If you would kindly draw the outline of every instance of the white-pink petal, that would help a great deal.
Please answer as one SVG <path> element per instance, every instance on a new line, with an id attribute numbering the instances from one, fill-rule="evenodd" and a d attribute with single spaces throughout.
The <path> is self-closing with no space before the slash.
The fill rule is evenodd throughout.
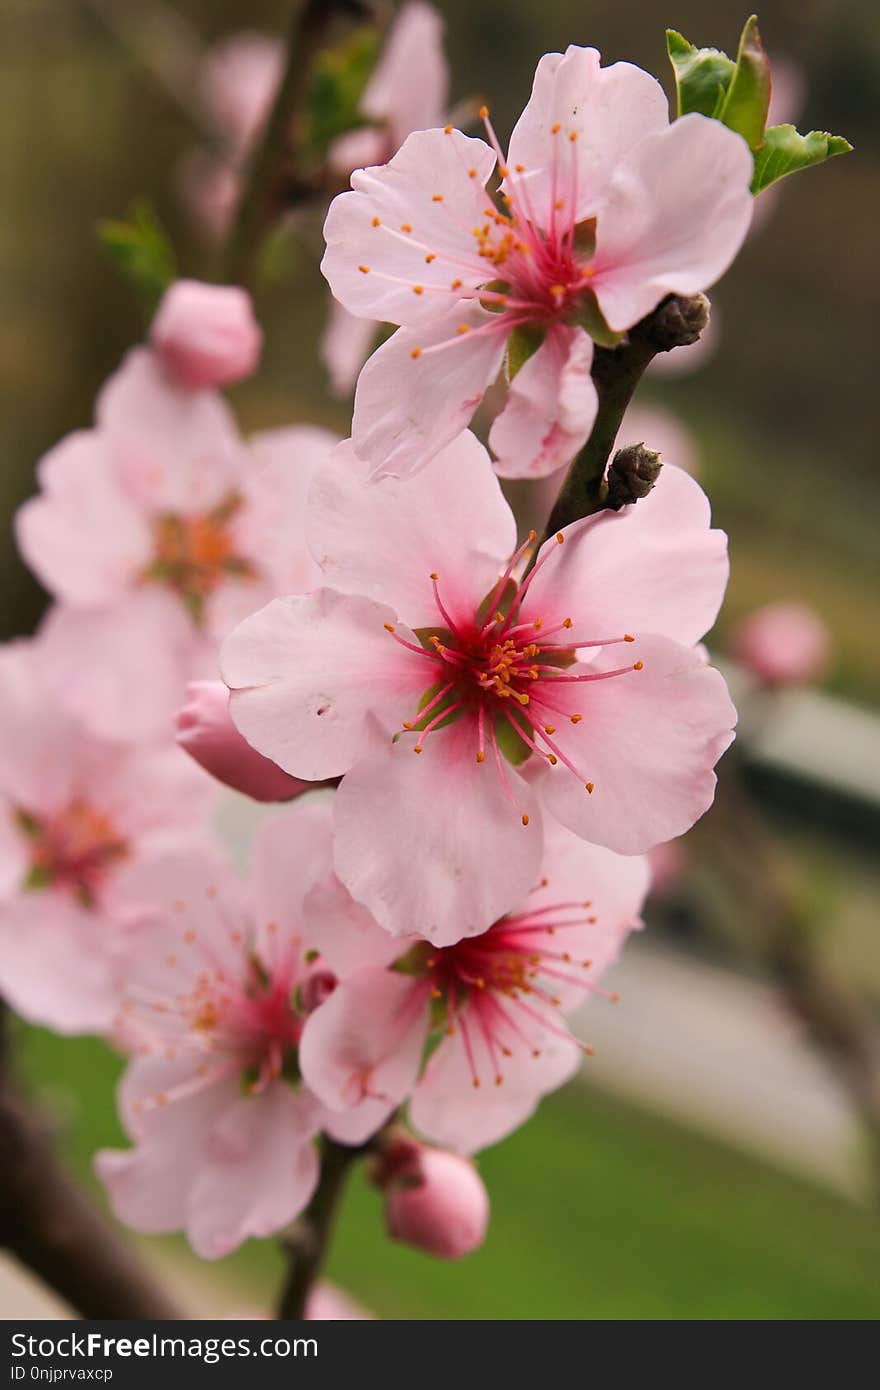
<path id="1" fill-rule="evenodd" d="M 546 561 L 536 575 L 523 605 L 524 617 L 544 619 L 544 625 L 572 617 L 571 637 L 593 642 L 638 633 L 663 634 L 689 646 L 700 639 L 714 622 L 723 599 L 729 572 L 726 534 L 710 528 L 710 506 L 701 486 L 682 470 L 665 464 L 657 484 L 647 497 L 614 513 L 605 511 L 567 526 L 562 546 L 552 537 L 540 551 Z M 630 645 L 614 648 L 624 665 L 631 651 Z"/>
<path id="2" fill-rule="evenodd" d="M 661 636 L 641 636 L 626 646 L 623 660 L 618 647 L 606 647 L 589 667 L 571 668 L 565 674 L 616 669 L 641 660 L 643 668 L 589 683 L 553 683 L 557 728 L 556 741 L 582 774 L 575 777 L 562 763 L 545 769 L 538 781 L 545 808 L 579 836 L 623 854 L 638 854 L 689 829 L 713 802 L 716 779 L 712 768 L 732 741 L 736 715 L 721 674 L 706 664 L 698 652 Z M 582 714 L 582 722 L 572 726 L 567 715 Z"/>
<path id="3" fill-rule="evenodd" d="M 508 797 L 490 751 L 483 763 L 476 763 L 477 736 L 474 722 L 467 716 L 424 737 L 422 754 L 414 755 L 412 734 L 360 761 L 344 780 L 334 800 L 336 872 L 355 898 L 366 905 L 382 927 L 399 937 L 417 933 L 441 947 L 482 932 L 522 900 L 539 875 L 543 836 L 534 793 L 509 764 L 504 771 L 515 802 Z M 521 814 L 529 816 L 529 825 L 521 824 Z"/>
<path id="4" fill-rule="evenodd" d="M 594 216 L 601 207 L 610 179 L 621 161 L 644 136 L 667 127 L 668 101 L 659 82 L 638 67 L 622 62 L 603 68 L 597 50 L 570 45 L 565 54 L 551 53 L 543 56 L 536 70 L 531 97 L 515 127 L 510 141 L 508 164 L 513 170 L 521 163 L 525 171 L 507 180 L 517 192 L 522 186 L 543 227 L 554 225 L 554 203 L 561 198 L 565 206 L 556 214 L 569 222 L 571 203 L 575 199 L 577 222 Z"/>
<path id="5" fill-rule="evenodd" d="M 692 295 L 713 285 L 727 269 L 744 242 L 752 216 L 752 155 L 742 137 L 716 121 L 692 112 L 639 143 L 613 175 L 598 220 L 592 285 L 607 322 L 615 330 L 626 330 L 649 312 L 669 293 Z"/>
<path id="6" fill-rule="evenodd" d="M 411 714 L 433 668 L 428 660 L 404 648 L 384 627 L 397 618 L 393 610 L 362 597 L 321 588 L 309 594 L 276 599 L 237 627 L 224 642 L 221 657 L 222 676 L 231 689 L 230 713 L 234 723 L 251 745 L 295 776 L 314 781 L 341 775 L 372 746 L 376 717 L 389 733 Z M 398 629 L 402 638 L 416 645 L 416 638 L 407 628 Z"/>
<path id="7" fill-rule="evenodd" d="M 432 129 L 413 132 L 387 164 L 354 171 L 351 192 L 342 193 L 332 202 L 324 228 L 326 249 L 321 268 L 336 298 L 351 312 L 362 317 L 399 324 L 426 325 L 441 314 L 454 299 L 453 280 L 472 288 L 486 281 L 485 264 L 479 257 L 472 228 L 485 220 L 486 196 L 483 188 L 495 164 L 495 155 L 486 143 L 453 130 Z"/>
<path id="8" fill-rule="evenodd" d="M 436 454 L 415 480 L 403 481 L 390 477 L 370 482 L 368 465 L 358 458 L 350 441 L 341 444 L 315 474 L 309 497 L 308 542 L 327 583 L 343 591 L 363 594 L 394 609 L 412 628 L 442 624 L 430 575 L 436 573 L 443 604 L 455 618 L 470 623 L 476 609 L 499 576 L 516 544 L 516 523 L 492 471 L 487 451 L 467 430 Z"/>
<path id="9" fill-rule="evenodd" d="M 474 301 L 462 301 L 440 319 L 419 329 L 400 329 L 372 355 L 360 375 L 355 396 L 351 439 L 358 455 L 370 464 L 372 477 L 410 478 L 467 427 L 485 392 L 498 373 L 504 356 L 508 329 L 506 316 L 489 314 Z"/>
<path id="10" fill-rule="evenodd" d="M 489 437 L 490 446 L 496 456 L 495 469 L 500 476 L 510 478 L 541 479 L 553 473 L 572 459 L 587 439 L 596 417 L 598 398 L 591 374 L 593 351 L 592 341 L 584 330 L 559 324 L 551 327 L 544 342 L 520 369 L 509 387 L 506 405 L 494 422 Z"/>

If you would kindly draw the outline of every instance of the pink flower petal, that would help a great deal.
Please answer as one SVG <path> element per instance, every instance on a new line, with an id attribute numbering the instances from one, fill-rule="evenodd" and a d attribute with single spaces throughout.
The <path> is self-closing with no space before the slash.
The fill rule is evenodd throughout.
<path id="1" fill-rule="evenodd" d="M 425 466 L 432 457 L 467 427 L 487 387 L 497 376 L 503 359 L 508 328 L 507 317 L 489 314 L 475 302 L 462 302 L 437 321 L 420 329 L 400 329 L 366 362 L 356 389 L 352 433 L 355 451 L 371 465 L 371 476 L 409 478 Z"/>
<path id="2" fill-rule="evenodd" d="M 171 593 L 143 588 L 112 607 L 90 610 L 62 606 L 49 611 L 40 628 L 40 666 L 47 684 L 62 705 L 97 736 L 131 742 L 168 738 L 173 730 L 175 713 L 183 699 L 187 680 L 204 672 L 205 661 L 198 635 L 177 600 Z"/>
<path id="3" fill-rule="evenodd" d="M 194 1177 L 188 1204 L 186 1231 L 192 1247 L 203 1259 L 218 1259 L 239 1246 L 247 1237 L 264 1238 L 281 1230 L 305 1208 L 318 1182 L 319 1164 L 312 1138 L 316 1131 L 317 1106 L 307 1093 L 295 1093 L 285 1082 L 274 1082 L 261 1095 L 237 1098 L 215 1124 L 207 1138 L 204 1157 Z"/>
<path id="4" fill-rule="evenodd" d="M 576 1042 L 553 1034 L 535 1032 L 534 1037 L 539 1056 L 512 1036 L 510 1042 L 511 1057 L 505 1059 L 503 1081 L 494 1085 L 495 1068 L 478 1028 L 471 1025 L 469 1035 L 481 1085 L 473 1085 L 473 1075 L 460 1028 L 452 1038 L 445 1038 L 431 1058 L 408 1109 L 412 1123 L 426 1138 L 458 1152 L 471 1153 L 493 1144 L 520 1126 L 534 1111 L 542 1096 L 564 1084 L 578 1069 L 582 1053 Z"/>
<path id="5" fill-rule="evenodd" d="M 668 293 L 690 295 L 709 288 L 727 269 L 746 237 L 752 216 L 752 198 L 749 187 L 753 166 L 752 156 L 744 140 L 717 121 L 691 113 L 639 143 L 613 175 L 598 222 L 593 283 L 601 309 L 612 329 L 626 330 L 646 314 Z"/>
<path id="6" fill-rule="evenodd" d="M 80 605 L 97 605 L 119 599 L 151 558 L 151 537 L 148 523 L 126 491 L 118 474 L 116 456 L 108 439 L 95 430 L 72 433 L 45 456 L 37 467 L 41 491 L 22 505 L 16 516 L 16 540 L 24 559 L 50 591 L 62 599 Z"/>
<path id="7" fill-rule="evenodd" d="M 371 714 L 374 710 L 390 731 L 409 715 L 425 686 L 427 661 L 405 649 L 385 630 L 384 623 L 395 620 L 395 612 L 368 599 L 340 594 L 330 588 L 275 600 L 241 624 L 225 641 L 221 656 L 223 677 L 232 690 L 230 713 L 237 728 L 254 747 L 293 775 L 314 781 L 342 774 L 372 745 Z M 417 640 L 407 628 L 399 632 L 409 642 Z"/>
<path id="8" fill-rule="evenodd" d="M 383 1102 L 389 1109 L 405 1098 L 417 1077 L 428 1026 L 427 993 L 411 977 L 386 970 L 366 968 L 340 984 L 306 1022 L 300 1046 L 300 1063 L 305 1081 L 318 1098 L 332 1110 L 349 1112 L 357 1109 L 364 1101 Z"/>
<path id="9" fill-rule="evenodd" d="M 140 347 L 130 352 L 99 394 L 96 410 L 97 425 L 115 451 L 117 474 L 133 500 L 153 513 L 170 512 L 183 515 L 206 511 L 237 489 L 247 470 L 247 458 L 231 413 L 222 397 L 214 391 L 187 391 L 175 386 L 165 374 L 155 354 Z"/>
<path id="10" fill-rule="evenodd" d="M 246 505 L 235 519 L 235 540 L 240 553 L 253 557 L 273 590 L 271 596 L 310 589 L 320 584 L 321 576 L 308 551 L 305 536 L 308 494 L 311 481 L 339 443 L 338 437 L 326 430 L 311 426 L 296 426 L 258 433 L 248 440 L 250 459 L 247 475 L 241 490 Z"/>
<path id="11" fill-rule="evenodd" d="M 0 794 L 18 808 L 33 811 L 60 807 L 69 799 L 76 785 L 76 767 L 77 729 L 72 720 L 46 690 L 40 669 L 40 643 L 23 639 L 0 646 L 0 725 L 3 735 L 0 745 Z"/>
<path id="12" fill-rule="evenodd" d="M 52 889 L 27 893 L 0 906 L 0 991 L 12 1008 L 31 1022 L 46 1026 L 63 1035 L 107 1032 L 117 1007 L 110 956 L 111 925 L 95 913 L 80 908 L 64 893 Z"/>
<path id="13" fill-rule="evenodd" d="M 382 927 L 396 935 L 417 934 L 441 946 L 480 933 L 519 903 L 539 876 L 542 836 L 533 793 L 511 766 L 505 771 L 518 805 L 509 800 L 490 754 L 482 765 L 475 761 L 476 732 L 466 715 L 450 726 L 426 736 L 423 753 L 414 756 L 412 742 L 402 740 L 360 761 L 344 780 L 334 800 L 336 872 L 356 899 L 365 904 Z M 523 811 L 531 818 L 528 826 L 520 824 Z"/>
<path id="14" fill-rule="evenodd" d="M 451 129 L 414 131 L 387 164 L 353 172 L 352 191 L 339 195 L 332 203 L 323 229 L 327 246 L 321 267 L 335 297 L 351 312 L 362 317 L 399 324 L 426 325 L 443 314 L 454 299 L 453 280 L 473 289 L 485 280 L 485 264 L 480 260 L 471 227 L 483 219 L 486 202 L 484 186 L 494 167 L 495 157 L 487 143 Z"/>
<path id="15" fill-rule="evenodd" d="M 304 914 L 307 922 L 309 939 L 335 974 L 341 978 L 368 966 L 380 966 L 389 964 L 406 949 L 405 945 L 378 926 L 366 908 L 356 902 L 335 875 L 329 874 L 311 888 L 305 900 Z"/>
<path id="16" fill-rule="evenodd" d="M 551 53 L 541 58 L 536 70 L 532 94 L 511 135 L 508 163 L 513 170 L 521 163 L 526 170 L 515 186 L 524 188 L 543 226 L 552 225 L 554 201 L 577 194 L 577 222 L 594 216 L 601 207 L 609 181 L 620 162 L 645 135 L 664 129 L 668 122 L 668 101 L 659 83 L 640 68 L 621 62 L 602 69 L 598 51 L 570 45 L 565 54 Z M 556 135 L 551 132 L 554 125 L 561 127 Z M 569 138 L 572 131 L 578 136 L 573 143 Z"/>
<path id="17" fill-rule="evenodd" d="M 534 479 L 546 477 L 571 460 L 587 439 L 597 413 L 598 399 L 591 375 L 593 351 L 592 341 L 583 329 L 556 325 L 549 332 L 543 344 L 521 368 L 509 386 L 507 404 L 492 426 L 488 442 L 496 456 L 495 470 L 501 477 Z"/>
<path id="18" fill-rule="evenodd" d="M 541 549 L 547 560 L 535 577 L 523 606 L 525 616 L 543 618 L 545 624 L 573 617 L 572 637 L 590 641 L 648 632 L 663 634 L 691 646 L 713 625 L 723 598 L 729 570 L 725 532 L 710 529 L 709 502 L 699 485 L 683 471 L 665 464 L 656 487 L 647 497 L 617 513 L 602 512 L 566 527 L 562 546 L 553 537 Z M 631 647 L 615 649 L 628 659 Z"/>
<path id="19" fill-rule="evenodd" d="M 310 494 L 308 541 L 327 583 L 345 592 L 358 592 L 392 607 L 413 628 L 441 622 L 430 575 L 437 573 L 444 606 L 464 622 L 472 621 L 476 607 L 497 580 L 516 544 L 516 528 L 512 513 L 491 470 L 485 449 L 470 432 L 464 432 L 435 456 L 414 483 L 391 478 L 369 483 L 367 465 L 355 455 L 351 442 L 342 443 L 315 475 Z"/>
<path id="20" fill-rule="evenodd" d="M 555 682 L 556 741 L 584 778 L 575 777 L 562 763 L 545 769 L 538 780 L 545 807 L 576 834 L 624 854 L 638 854 L 689 829 L 713 802 L 716 777 L 711 769 L 732 740 L 736 715 L 720 673 L 705 664 L 702 654 L 663 637 L 643 636 L 625 647 L 626 659 L 621 660 L 619 647 L 605 647 L 594 663 L 564 673 L 616 669 L 640 659 L 644 668 L 588 684 Z M 569 715 L 581 714 L 584 722 L 571 725 Z M 594 790 L 584 791 L 587 780 Z"/>

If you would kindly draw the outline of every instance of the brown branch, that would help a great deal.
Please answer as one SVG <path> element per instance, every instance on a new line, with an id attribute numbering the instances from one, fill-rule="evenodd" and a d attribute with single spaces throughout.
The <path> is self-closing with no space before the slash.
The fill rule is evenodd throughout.
<path id="1" fill-rule="evenodd" d="M 151 1320 L 180 1318 L 179 1311 L 72 1178 L 55 1155 L 45 1121 L 26 1102 L 15 1087 L 11 1064 L 9 1016 L 0 1002 L 0 1194 L 0 1244 L 85 1318 Z"/>
<path id="2" fill-rule="evenodd" d="M 595 347 L 592 374 L 599 398 L 598 412 L 589 438 L 572 463 L 546 526 L 544 539 L 577 520 L 602 509 L 606 505 L 607 493 L 605 473 L 625 412 L 646 369 L 657 354 L 696 342 L 708 321 L 708 302 L 703 295 L 691 298 L 669 297 L 629 331 L 625 342 L 614 348 Z"/>
<path id="3" fill-rule="evenodd" d="M 353 1161 L 362 1155 L 365 1149 L 343 1146 L 325 1137 L 321 1147 L 321 1178 L 309 1206 L 282 1241 L 289 1263 L 278 1306 L 278 1319 L 303 1319 L 308 1298 L 325 1260 L 335 1218 L 348 1174 Z"/>
<path id="4" fill-rule="evenodd" d="M 224 253 L 224 279 L 230 283 L 247 284 L 264 237 L 280 215 L 296 203 L 309 201 L 320 187 L 297 168 L 310 77 L 315 57 L 326 44 L 336 21 L 347 18 L 361 20 L 373 18 L 369 0 L 304 0 L 295 7 L 287 46 L 284 72 L 261 140 L 250 161 L 247 176 L 241 191 L 236 217 Z"/>

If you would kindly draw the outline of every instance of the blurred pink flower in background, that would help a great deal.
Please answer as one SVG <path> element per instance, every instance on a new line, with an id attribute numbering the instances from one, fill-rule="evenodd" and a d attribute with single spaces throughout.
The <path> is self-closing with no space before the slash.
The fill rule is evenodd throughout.
<path id="1" fill-rule="evenodd" d="M 796 601 L 782 601 L 764 606 L 738 622 L 731 633 L 731 650 L 741 663 L 761 682 L 772 687 L 813 683 L 827 671 L 831 655 L 831 642 L 829 630 L 820 615 L 807 604 Z"/>
<path id="2" fill-rule="evenodd" d="M 117 1038 L 134 1056 L 120 1086 L 119 1103 L 132 1150 L 100 1152 L 95 1162 L 117 1216 L 135 1229 L 152 1233 L 184 1229 L 195 1251 L 205 1258 L 220 1258 L 250 1236 L 266 1236 L 286 1226 L 307 1204 L 319 1176 L 314 1139 L 323 1126 L 340 1133 L 317 1099 L 298 1081 L 297 1051 L 310 1006 L 336 984 L 306 905 L 310 889 L 331 874 L 330 813 L 326 803 L 311 801 L 277 814 L 259 827 L 252 847 L 249 883 L 241 884 L 214 858 L 178 852 L 128 875 L 123 889 L 128 906 L 127 950 L 117 962 Z M 388 1107 L 378 1102 L 352 1129 L 338 1116 L 342 1137 L 360 1143 L 387 1117 Z M 379 961 L 384 960 L 386 938 L 375 929 Z"/>
<path id="3" fill-rule="evenodd" d="M 479 934 L 442 949 L 413 939 L 397 944 L 399 959 L 393 969 L 369 966 L 353 971 L 306 1023 L 300 1060 L 307 1083 L 333 1111 L 356 1107 L 377 1088 L 397 1103 L 411 1093 L 410 1122 L 431 1141 L 468 1153 L 497 1141 L 526 1120 L 544 1094 L 562 1085 L 577 1069 L 584 1046 L 570 1033 L 564 1017 L 592 994 L 603 994 L 598 982 L 617 956 L 632 928 L 637 927 L 650 873 L 643 857 L 623 857 L 586 844 L 558 825 L 548 826 L 539 880 L 515 910 Z M 426 1042 L 435 1033 L 437 1042 L 420 1079 L 419 1074 Z"/>
<path id="4" fill-rule="evenodd" d="M 21 506 L 15 524 L 22 557 L 58 601 L 43 623 L 43 666 L 58 695 L 89 728 L 119 739 L 169 737 L 189 678 L 217 675 L 217 644 L 236 622 L 275 595 L 313 583 L 318 573 L 303 544 L 304 502 L 312 469 L 334 446 L 333 436 L 311 426 L 271 431 L 244 442 L 221 395 L 207 391 L 186 391 L 172 384 L 152 351 L 133 349 L 99 395 L 94 429 L 75 432 L 55 446 L 38 464 L 39 493 Z"/>
<path id="5" fill-rule="evenodd" d="M 216 285 L 190 280 L 178 280 L 166 290 L 150 328 L 150 341 L 163 366 L 176 384 L 190 391 L 225 386 L 247 379 L 257 370 L 262 346 L 262 332 L 254 317 L 250 295 L 238 286 Z"/>
<path id="6" fill-rule="evenodd" d="M 624 853 L 638 853 L 689 828 L 714 799 L 714 764 L 731 741 L 735 714 L 722 679 L 693 647 L 716 617 L 727 579 L 726 537 L 711 528 L 707 498 L 682 471 L 666 467 L 655 490 L 636 506 L 579 521 L 545 543 L 530 576 L 517 590 L 513 576 L 530 543 L 515 551 L 515 522 L 482 446 L 467 432 L 434 459 L 415 486 L 392 479 L 370 483 L 349 442 L 339 446 L 316 474 L 310 496 L 309 542 L 330 587 L 278 599 L 240 625 L 223 644 L 222 675 L 232 690 L 230 716 L 249 743 L 296 778 L 344 777 L 335 799 L 336 869 L 350 891 L 392 933 L 419 932 L 442 946 L 478 932 L 518 902 L 536 879 L 541 852 L 541 806 L 582 837 Z"/>
<path id="7" fill-rule="evenodd" d="M 488 1193 L 473 1163 L 461 1155 L 419 1144 L 405 1135 L 389 1144 L 381 1158 L 378 1182 L 385 1192 L 387 1229 L 392 1238 L 436 1257 L 456 1260 L 472 1253 L 485 1241 L 490 1209 Z"/>
<path id="8" fill-rule="evenodd" d="M 111 956 L 117 944 L 112 905 L 119 874 L 176 846 L 202 840 L 214 797 L 211 782 L 174 747 L 118 745 L 87 731 L 58 705 L 42 679 L 39 642 L 19 641 L 0 648 L 0 723 L 4 732 L 0 757 L 0 992 L 24 1017 L 64 1033 L 107 1031 L 114 1011 Z"/>

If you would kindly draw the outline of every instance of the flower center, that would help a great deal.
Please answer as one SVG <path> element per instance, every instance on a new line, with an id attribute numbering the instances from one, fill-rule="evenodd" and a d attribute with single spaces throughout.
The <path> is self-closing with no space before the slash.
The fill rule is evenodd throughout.
<path id="1" fill-rule="evenodd" d="M 416 947 L 413 968 L 426 980 L 446 1036 L 460 1035 L 474 1086 L 479 1088 L 487 1073 L 496 1086 L 502 1084 L 505 1060 L 525 1046 L 533 1057 L 541 1056 L 541 1043 L 548 1033 L 577 1043 L 586 1054 L 592 1055 L 592 1048 L 576 1041 L 558 1015 L 564 1004 L 559 992 L 567 992 L 569 1005 L 585 995 L 598 994 L 616 1003 L 618 996 L 602 989 L 589 978 L 592 961 L 576 958 L 572 932 L 577 932 L 582 942 L 585 927 L 596 928 L 597 920 L 590 901 L 553 903 L 501 919 L 484 933 L 444 948 Z"/>
<path id="2" fill-rule="evenodd" d="M 52 886 L 70 890 L 85 905 L 92 904 L 110 870 L 128 855 L 127 841 L 117 832 L 108 816 L 81 800 L 75 800 L 62 811 L 40 818 L 23 811 L 17 813 L 17 822 L 30 847 L 30 862 L 24 886 L 34 889 Z"/>
<path id="3" fill-rule="evenodd" d="M 233 522 L 243 503 L 239 494 L 231 493 L 209 512 L 183 516 L 166 512 L 155 519 L 153 533 L 153 558 L 141 575 L 142 580 L 161 583 L 179 595 L 195 621 L 200 622 L 203 617 L 205 600 L 228 578 L 253 581 L 257 576 L 255 565 L 237 551 Z"/>
<path id="4" fill-rule="evenodd" d="M 557 717 L 578 727 L 584 715 L 571 709 L 566 697 L 572 688 L 642 670 L 641 660 L 613 670 L 591 671 L 576 661 L 577 650 L 634 642 L 632 634 L 599 639 L 575 632 L 571 616 L 547 625 L 541 616 L 524 616 L 522 607 L 532 583 L 553 551 L 548 548 L 518 588 L 512 578 L 514 569 L 527 555 L 536 538 L 533 531 L 522 547 L 514 554 L 494 590 L 468 623 L 455 620 L 442 600 L 437 573 L 430 575 L 442 628 L 420 631 L 421 646 L 400 637 L 391 622 L 384 625 L 397 642 L 433 662 L 434 676 L 414 717 L 403 724 L 404 731 L 418 734 L 412 751 L 422 753 L 427 735 L 464 716 L 470 717 L 475 727 L 475 758 L 483 764 L 490 749 L 509 799 L 517 806 L 501 758 L 518 765 L 534 754 L 554 767 L 561 763 L 580 780 L 591 795 L 595 787 L 555 738 Z M 556 535 L 557 544 L 564 544 L 564 534 Z M 505 611 L 498 606 L 509 599 Z"/>

